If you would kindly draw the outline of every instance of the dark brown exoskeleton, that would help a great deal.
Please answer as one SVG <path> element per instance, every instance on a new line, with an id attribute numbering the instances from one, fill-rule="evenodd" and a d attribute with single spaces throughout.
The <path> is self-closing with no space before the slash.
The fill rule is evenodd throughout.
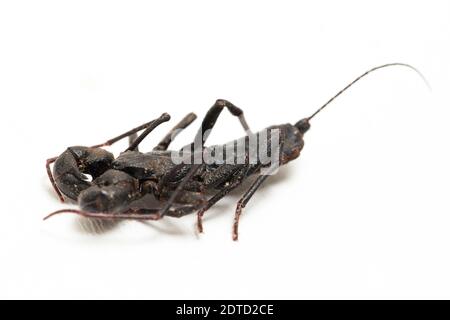
<path id="1" fill-rule="evenodd" d="M 256 191 L 277 167 L 298 158 L 304 145 L 303 137 L 310 127 L 310 120 L 358 80 L 375 70 L 395 65 L 408 67 L 420 74 L 413 66 L 400 63 L 391 63 L 372 68 L 361 75 L 340 91 L 309 117 L 303 119 L 294 124 L 287 124 L 272 126 L 256 133 L 251 132 L 242 110 L 226 100 L 218 99 L 205 116 L 193 143 L 184 148 L 180 154 L 190 161 L 174 162 L 174 151 L 167 151 L 170 144 L 178 133 L 192 123 L 197 117 L 191 112 L 177 124 L 151 152 L 145 153 L 139 152 L 138 147 L 142 140 L 159 125 L 170 120 L 170 116 L 165 114 L 104 143 L 90 147 L 71 146 L 59 156 L 47 160 L 46 167 L 51 182 L 61 201 L 66 197 L 77 202 L 81 209 L 65 209 L 54 212 L 45 218 L 64 212 L 69 212 L 92 218 L 109 219 L 159 220 L 165 216 L 178 217 L 197 212 L 197 229 L 202 232 L 202 217 L 208 209 L 251 176 L 257 176 L 249 188 L 238 202 L 233 225 L 233 239 L 237 241 L 239 218 L 243 209 Z M 225 107 L 232 115 L 238 117 L 247 135 L 222 146 L 204 147 L 205 143 L 220 114 Z M 115 159 L 114 154 L 102 149 L 126 137 L 131 141 L 129 147 Z M 226 161 L 205 161 L 204 155 L 218 153 L 221 149 L 228 157 L 228 150 L 241 150 L 234 153 L 231 163 Z M 154 196 L 158 203 L 157 207 L 136 208 L 133 203 L 149 194 Z M 270 157 L 269 161 L 264 161 L 259 157 L 251 157 L 260 148 L 265 148 Z M 257 148 L 252 147 L 249 142 L 253 138 L 260 143 Z M 195 155 L 201 155 L 201 162 L 195 162 Z M 272 132 L 277 132 L 275 141 Z M 54 163 L 52 172 L 49 166 Z M 241 144 L 244 148 L 238 149 Z M 213 196 L 207 197 L 211 192 Z"/>

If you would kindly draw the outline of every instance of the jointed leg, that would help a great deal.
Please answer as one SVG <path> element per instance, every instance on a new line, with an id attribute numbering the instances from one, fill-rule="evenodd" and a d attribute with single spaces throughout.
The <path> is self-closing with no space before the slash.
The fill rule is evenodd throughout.
<path id="1" fill-rule="evenodd" d="M 269 176 L 275 172 L 279 168 L 276 166 L 274 167 L 269 167 L 266 173 L 261 175 L 254 181 L 250 187 L 238 202 L 236 208 L 233 226 L 233 240 L 236 241 L 238 240 L 238 232 L 239 220 L 243 209 L 254 194 L 257 190 Z M 285 136 L 281 134 L 280 139 L 280 143 L 278 151 L 279 153 L 279 157 L 281 157 L 281 151 L 284 145 L 285 141 Z"/>
<path id="2" fill-rule="evenodd" d="M 192 167 L 187 174 L 180 183 L 175 190 L 171 195 L 165 206 L 163 208 L 160 213 L 161 218 L 162 217 L 167 214 L 170 210 L 171 207 L 175 202 L 177 198 L 183 190 L 184 187 L 187 183 L 203 165 L 204 164 L 197 164 L 192 166 Z"/>
<path id="3" fill-rule="evenodd" d="M 201 141 L 200 149 L 194 144 L 194 153 L 202 150 L 211 130 L 214 126 L 220 114 L 225 107 L 231 112 L 231 114 L 238 117 L 245 131 L 249 133 L 250 129 L 247 123 L 243 114 L 243 111 L 231 103 L 225 100 L 219 99 L 210 109 L 207 113 L 202 122 L 201 128 L 198 132 L 194 141 L 197 142 Z M 184 185 L 192 178 L 202 165 L 198 164 L 192 166 L 192 167 L 181 183 L 178 186 L 165 206 L 161 212 L 161 216 L 164 216 L 170 209 L 179 193 L 183 190 Z"/>
<path id="4" fill-rule="evenodd" d="M 190 113 L 184 117 L 176 126 L 172 128 L 169 132 L 159 143 L 153 150 L 158 151 L 163 151 L 167 150 L 170 144 L 173 140 L 181 131 L 189 126 L 197 117 L 194 113 Z"/>
<path id="5" fill-rule="evenodd" d="M 215 103 L 210 109 L 207 113 L 202 122 L 201 128 L 198 131 L 194 141 L 194 153 L 202 150 L 211 130 L 214 126 L 220 114 L 225 107 L 231 112 L 231 114 L 238 117 L 243 127 L 246 132 L 250 132 L 250 129 L 246 121 L 242 110 L 231 103 L 222 99 L 218 99 Z M 201 165 L 193 165 L 189 172 L 174 192 L 171 198 L 163 210 L 162 215 L 169 211 L 174 199 L 176 198 L 181 191 L 183 187 L 192 176 L 200 169 Z M 195 143 L 201 142 L 200 149 Z"/>
<path id="6" fill-rule="evenodd" d="M 238 240 L 238 231 L 239 219 L 243 209 L 254 194 L 256 191 L 269 176 L 270 175 L 260 175 L 253 183 L 251 186 L 244 195 L 238 202 L 237 207 L 235 213 L 233 228 L 233 239 L 234 241 Z"/>
<path id="7" fill-rule="evenodd" d="M 56 211 L 46 216 L 43 220 L 46 220 L 56 215 L 64 213 L 71 213 L 79 215 L 87 218 L 91 218 L 105 220 L 158 220 L 163 217 L 159 214 L 160 209 L 156 208 L 157 209 L 131 209 L 123 213 L 100 213 L 88 212 L 80 210 L 74 209 L 64 209 Z M 198 206 L 185 205 L 181 207 L 169 210 L 166 215 L 179 218 L 183 216 L 191 213 L 198 209 Z"/>
<path id="8" fill-rule="evenodd" d="M 161 124 L 170 120 L 170 116 L 166 113 L 164 113 L 158 118 L 153 121 L 133 142 L 125 151 L 135 151 L 138 146 L 145 138 L 148 134 L 152 132 L 155 128 Z"/>
<path id="9" fill-rule="evenodd" d="M 73 209 L 63 209 L 54 212 L 46 216 L 44 219 L 45 220 L 56 215 L 64 213 L 72 213 L 88 218 L 115 220 L 157 220 L 161 218 L 158 213 L 158 209 L 155 209 L 154 212 L 150 212 L 147 209 L 144 214 L 138 211 L 139 210 L 128 211 L 124 213 L 96 213 Z"/>
<path id="10" fill-rule="evenodd" d="M 138 137 L 137 133 L 134 133 L 132 134 L 128 137 L 129 139 L 128 138 L 129 142 L 129 146 L 131 146 L 137 138 Z M 137 148 L 136 146 L 135 151 L 139 151 L 138 146 Z"/>
<path id="11" fill-rule="evenodd" d="M 207 201 L 206 205 L 205 205 L 198 211 L 197 216 L 197 228 L 199 233 L 203 233 L 203 229 L 202 220 L 205 213 L 208 210 L 219 201 L 237 187 L 242 183 L 242 177 L 245 173 L 246 168 L 243 168 L 236 176 L 236 178 L 229 182 L 228 186 L 224 188 L 217 193 Z"/>
<path id="12" fill-rule="evenodd" d="M 215 103 L 209 110 L 203 120 L 202 125 L 200 129 L 197 133 L 195 140 L 197 143 L 201 141 L 203 146 L 210 133 L 223 109 L 226 108 L 229 110 L 232 115 L 238 117 L 240 121 L 242 126 L 247 133 L 251 131 L 244 116 L 243 111 L 230 102 L 222 99 L 218 99 Z"/>
<path id="13" fill-rule="evenodd" d="M 187 204 L 182 206 L 175 208 L 170 209 L 166 214 L 166 216 L 178 218 L 180 218 L 186 215 L 193 213 L 194 211 L 198 210 L 198 205 L 191 204 Z M 161 213 L 160 215 L 161 210 L 159 209 L 148 209 L 142 208 L 144 209 L 133 209 L 129 210 L 126 214 L 131 215 L 132 213 L 135 217 L 136 214 L 146 216 L 153 215 L 158 217 L 155 219 L 151 218 L 146 220 L 157 220 L 162 218 Z M 133 219 L 135 218 L 131 218 L 129 219 Z"/>
<path id="14" fill-rule="evenodd" d="M 132 136 L 136 134 L 140 131 L 146 129 L 147 129 L 153 125 L 155 121 L 157 121 L 163 117 L 167 118 L 168 116 L 169 118 L 165 121 L 167 121 L 171 118 L 166 114 L 163 114 L 162 116 L 156 119 L 139 126 L 124 133 L 114 138 L 110 139 L 103 143 L 92 146 L 92 148 L 110 146 L 116 142 L 121 140 L 124 138 Z M 133 141 L 137 139 L 132 139 Z"/>

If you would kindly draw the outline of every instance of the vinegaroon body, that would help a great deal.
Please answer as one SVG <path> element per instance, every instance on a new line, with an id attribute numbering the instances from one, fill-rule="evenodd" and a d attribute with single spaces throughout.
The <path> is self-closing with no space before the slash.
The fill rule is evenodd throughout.
<path id="1" fill-rule="evenodd" d="M 237 203 L 233 227 L 233 240 L 237 240 L 239 219 L 243 209 L 256 191 L 273 172 L 273 159 L 277 160 L 277 165 L 284 165 L 298 157 L 304 145 L 303 137 L 310 127 L 310 121 L 331 102 L 356 82 L 373 71 L 390 66 L 404 66 L 412 69 L 424 79 L 420 72 L 410 65 L 399 63 L 390 63 L 370 69 L 350 83 L 310 116 L 292 124 L 285 124 L 273 126 L 256 133 L 251 132 L 242 110 L 226 100 L 218 99 L 204 118 L 194 141 L 200 143 L 188 145 L 188 156 L 190 162 L 175 163 L 173 156 L 174 152 L 167 149 L 178 133 L 192 123 L 196 118 L 195 114 L 191 113 L 184 117 L 151 152 L 145 153 L 139 152 L 138 147 L 142 140 L 159 125 L 170 120 L 170 116 L 165 113 L 158 118 L 129 131 L 104 143 L 90 147 L 75 146 L 67 148 L 60 156 L 48 159 L 46 165 L 48 176 L 61 201 L 66 197 L 77 202 L 81 209 L 65 209 L 54 212 L 44 219 L 65 212 L 74 213 L 86 217 L 100 219 L 116 219 L 159 220 L 165 216 L 180 217 L 197 212 L 197 228 L 202 233 L 202 217 L 208 209 L 251 176 L 257 176 L 249 188 Z M 212 148 L 204 146 L 207 138 L 224 108 L 239 119 L 247 135 L 222 146 Z M 244 147 L 235 157 L 242 157 L 245 161 L 229 163 L 218 161 L 197 163 L 191 159 L 197 154 L 213 153 L 217 150 L 228 150 L 242 143 Z M 255 161 L 250 161 L 252 150 L 248 142 L 251 137 L 255 137 L 271 156 L 275 152 L 267 150 L 276 143 L 275 156 L 268 162 L 257 157 Z M 102 149 L 126 137 L 130 140 L 129 147 L 116 158 L 109 152 Z M 133 208 L 134 202 L 149 194 L 153 195 L 159 203 L 158 208 Z M 270 132 L 277 132 L 277 140 L 274 140 Z M 213 193 L 212 197 L 206 198 L 208 193 Z M 92 181 L 85 176 L 90 174 Z M 53 163 L 53 172 L 49 166 Z"/>

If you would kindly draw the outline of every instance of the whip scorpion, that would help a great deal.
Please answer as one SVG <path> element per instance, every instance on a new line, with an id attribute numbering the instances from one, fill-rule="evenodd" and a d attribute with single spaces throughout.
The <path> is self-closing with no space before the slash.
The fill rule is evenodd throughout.
<path id="1" fill-rule="evenodd" d="M 49 178 L 58 196 L 63 203 L 66 197 L 77 202 L 79 209 L 64 209 L 51 213 L 45 219 L 60 213 L 74 213 L 88 218 L 107 219 L 160 220 L 164 217 L 180 217 L 197 212 L 197 229 L 202 232 L 202 218 L 208 209 L 252 176 L 256 177 L 248 189 L 239 200 L 235 212 L 232 235 L 234 240 L 238 240 L 238 224 L 243 209 L 258 189 L 273 172 L 272 168 L 275 159 L 278 166 L 284 165 L 299 157 L 304 145 L 304 135 L 310 128 L 310 121 L 340 95 L 355 83 L 373 71 L 390 66 L 401 66 L 411 68 L 423 78 L 419 71 L 410 65 L 401 63 L 391 63 L 372 68 L 358 77 L 341 90 L 311 115 L 292 124 L 273 125 L 255 134 L 251 131 L 242 110 L 227 100 L 218 99 L 206 114 L 193 142 L 183 149 L 191 160 L 197 154 L 213 153 L 219 150 L 236 150 L 235 145 L 244 145 L 232 159 L 243 158 L 241 162 L 212 161 L 187 161 L 178 163 L 173 160 L 173 151 L 169 151 L 170 144 L 180 132 L 191 124 L 196 118 L 195 114 L 189 113 L 149 152 L 139 152 L 139 145 L 156 127 L 170 120 L 170 116 L 165 113 L 156 119 L 137 127 L 103 143 L 89 147 L 81 146 L 68 147 L 60 156 L 47 159 L 46 167 Z M 222 146 L 206 147 L 205 143 L 220 114 L 225 108 L 239 120 L 247 135 Z M 259 148 L 267 148 L 271 161 L 262 161 L 258 157 L 251 162 L 251 153 L 255 152 L 248 144 L 251 137 L 257 138 Z M 130 138 L 128 148 L 117 157 L 103 149 L 126 137 Z M 133 207 L 135 202 L 147 195 L 152 195 L 157 201 L 157 207 Z M 273 135 L 267 132 L 277 132 L 275 141 Z M 53 164 L 53 170 L 49 167 Z"/>

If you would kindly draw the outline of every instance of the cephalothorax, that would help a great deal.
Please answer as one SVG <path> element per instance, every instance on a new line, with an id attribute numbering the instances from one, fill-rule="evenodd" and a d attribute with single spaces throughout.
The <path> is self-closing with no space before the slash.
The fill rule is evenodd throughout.
<path id="1" fill-rule="evenodd" d="M 75 213 L 89 218 L 110 219 L 159 220 L 165 216 L 178 217 L 197 212 L 197 229 L 202 232 L 202 217 L 206 211 L 250 176 L 257 176 L 250 187 L 237 204 L 233 227 L 233 239 L 237 241 L 239 218 L 243 209 L 256 191 L 275 169 L 274 162 L 278 165 L 283 165 L 295 159 L 299 156 L 304 144 L 303 137 L 310 127 L 310 120 L 314 117 L 338 96 L 363 77 L 375 70 L 390 66 L 404 66 L 412 69 L 421 75 L 413 66 L 400 63 L 392 63 L 373 68 L 361 75 L 340 91 L 310 116 L 295 123 L 272 126 L 256 133 L 252 133 L 244 116 L 243 111 L 228 101 L 220 99 L 211 107 L 204 118 L 193 143 L 182 149 L 185 157 L 191 160 L 179 163 L 173 159 L 174 152 L 168 150 L 170 144 L 178 133 L 192 123 L 196 118 L 195 114 L 191 113 L 184 117 L 163 139 L 151 152 L 143 153 L 138 151 L 138 146 L 148 134 L 161 124 L 170 120 L 170 116 L 165 113 L 158 118 L 122 134 L 101 144 L 90 147 L 75 146 L 67 148 L 60 156 L 48 159 L 46 165 L 48 176 L 61 201 L 66 197 L 77 202 L 80 209 L 63 209 L 50 214 L 46 218 L 65 212 Z M 247 136 L 218 147 L 205 147 L 205 143 L 220 114 L 225 107 L 232 115 L 238 117 Z M 194 160 L 196 154 L 216 153 L 221 150 L 227 150 L 223 153 L 229 156 L 228 150 L 236 150 L 233 160 L 240 157 L 245 161 L 204 161 L 202 156 L 200 162 Z M 130 146 L 116 158 L 103 148 L 129 136 Z M 135 207 L 133 203 L 147 195 L 152 195 L 157 201 L 157 207 Z M 271 155 L 270 161 L 263 161 L 260 157 L 252 158 L 253 152 L 267 147 L 266 153 Z M 249 141 L 253 138 L 259 142 L 257 149 L 251 147 Z M 232 146 L 244 145 L 243 150 Z M 277 133 L 275 140 L 272 131 Z M 53 172 L 49 166 L 53 163 Z"/>

